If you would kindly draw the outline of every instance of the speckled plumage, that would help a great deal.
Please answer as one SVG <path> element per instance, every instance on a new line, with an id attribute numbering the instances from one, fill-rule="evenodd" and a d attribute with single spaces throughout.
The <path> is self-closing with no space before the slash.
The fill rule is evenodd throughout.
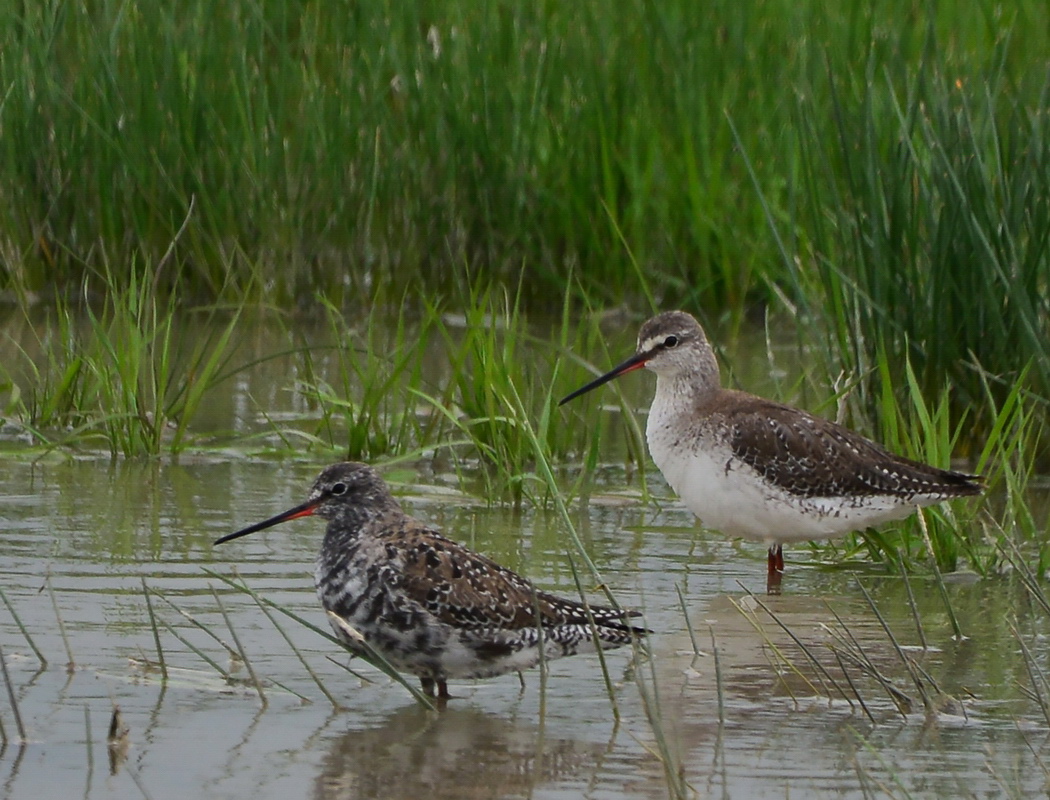
<path id="1" fill-rule="evenodd" d="M 429 693 L 437 686 L 441 697 L 448 697 L 446 681 L 451 678 L 485 678 L 533 667 L 542 657 L 548 660 L 595 650 L 595 638 L 603 650 L 622 646 L 647 632 L 625 621 L 638 613 L 561 598 L 536 589 L 528 580 L 455 542 L 405 514 L 377 473 L 367 465 L 347 462 L 327 467 L 317 478 L 306 502 L 290 511 L 221 539 L 219 543 L 299 516 L 318 515 L 329 521 L 316 566 L 315 581 L 321 605 L 345 624 L 332 621 L 335 632 L 351 649 L 362 652 L 354 631 L 397 670 L 417 675 Z"/>
<path id="2" fill-rule="evenodd" d="M 715 355 L 700 325 L 687 313 L 676 311 L 659 314 L 642 325 L 635 356 L 564 399 L 563 403 L 626 372 L 645 367 L 657 373 L 657 387 L 645 430 L 650 453 L 667 481 L 705 525 L 725 532 L 770 543 L 770 576 L 783 570 L 782 542 L 833 537 L 912 514 L 915 508 L 982 491 L 977 476 L 941 469 L 892 454 L 879 445 L 838 424 L 747 393 L 722 388 Z"/>

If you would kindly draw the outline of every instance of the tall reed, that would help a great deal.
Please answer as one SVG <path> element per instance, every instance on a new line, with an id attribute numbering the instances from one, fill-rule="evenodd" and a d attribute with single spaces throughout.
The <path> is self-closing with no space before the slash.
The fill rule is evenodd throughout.
<path id="1" fill-rule="evenodd" d="M 701 10 L 687 0 L 484 5 L 468 1 L 323 6 L 279 0 L 262 5 L 236 0 L 217 16 L 210 2 L 187 0 L 175 11 L 155 2 L 136 6 L 41 3 L 13 6 L 0 30 L 3 138 L 0 147 L 2 285 L 24 298 L 55 283 L 75 286 L 103 265 L 155 264 L 171 251 L 157 285 L 183 283 L 195 296 L 260 297 L 282 304 L 324 291 L 338 304 L 385 284 L 451 289 L 456 263 L 476 264 L 491 280 L 509 283 L 526 267 L 530 303 L 565 289 L 568 266 L 603 303 L 643 294 L 639 274 L 649 284 L 651 301 L 743 310 L 756 299 L 821 307 L 830 298 L 799 295 L 794 284 L 818 283 L 877 301 L 873 320 L 919 328 L 930 297 L 962 299 L 986 288 L 985 313 L 1003 296 L 1019 311 L 1010 320 L 948 311 L 941 321 L 987 325 L 995 334 L 967 339 L 982 361 L 1011 341 L 1038 346 L 1037 330 L 1026 327 L 1046 290 L 1029 281 L 1045 260 L 1040 228 L 1045 134 L 1043 57 L 1048 37 L 1039 0 L 1022 0 L 1007 8 L 982 0 L 963 16 L 952 5 L 883 0 L 858 8 L 773 0 L 750 6 L 715 0 Z M 920 278 L 898 287 L 885 273 Z M 832 295 L 844 312 L 858 301 Z M 956 267 L 974 271 L 953 281 L 948 273 Z"/>

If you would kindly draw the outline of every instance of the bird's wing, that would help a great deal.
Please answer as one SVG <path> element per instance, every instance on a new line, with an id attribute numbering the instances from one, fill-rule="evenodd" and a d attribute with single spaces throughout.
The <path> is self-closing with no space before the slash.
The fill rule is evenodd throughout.
<path id="1" fill-rule="evenodd" d="M 573 622 L 587 622 L 586 612 L 582 603 L 557 597 L 535 589 L 530 581 L 428 528 L 400 532 L 397 543 L 401 564 L 401 590 L 444 622 L 463 628 L 491 628 L 514 629 L 555 626 Z"/>
<path id="2" fill-rule="evenodd" d="M 972 481 L 973 476 L 933 467 L 892 454 L 879 445 L 838 424 L 793 408 L 753 397 L 751 402 L 741 404 L 726 414 L 732 450 L 737 457 L 757 471 L 767 480 L 796 495 L 807 497 L 894 495 L 905 497 L 928 495 L 954 496 L 973 493 L 979 489 Z"/>

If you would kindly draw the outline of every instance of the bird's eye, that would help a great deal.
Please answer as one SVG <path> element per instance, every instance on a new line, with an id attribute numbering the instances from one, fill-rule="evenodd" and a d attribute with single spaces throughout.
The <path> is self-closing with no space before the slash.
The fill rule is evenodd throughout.
<path id="1" fill-rule="evenodd" d="M 677 346 L 679 342 L 678 336 L 673 335 L 669 335 L 664 339 L 663 346 L 666 348 L 673 348 Z"/>
<path id="2" fill-rule="evenodd" d="M 337 496 L 345 494 L 347 490 L 347 486 L 344 482 L 339 482 L 334 484 L 331 488 L 331 494 Z"/>

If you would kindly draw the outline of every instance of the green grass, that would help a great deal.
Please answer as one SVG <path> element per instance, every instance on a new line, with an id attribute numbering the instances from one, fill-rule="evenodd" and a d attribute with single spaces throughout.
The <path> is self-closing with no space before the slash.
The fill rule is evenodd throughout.
<path id="1" fill-rule="evenodd" d="M 821 412 L 842 383 L 846 422 L 903 453 L 944 465 L 961 457 L 989 476 L 989 500 L 928 516 L 933 561 L 943 571 L 966 563 L 986 575 L 1000 565 L 998 539 L 1017 538 L 1045 568 L 1050 556 L 1026 493 L 1031 477 L 1050 462 L 1045 431 L 1050 393 L 1050 189 L 1046 10 L 1035 0 L 1000 6 L 981 0 L 964 15 L 952 4 L 882 0 L 860 7 L 768 0 L 754 4 L 582 0 L 569 4 L 235 2 L 224 6 L 192 0 L 173 10 L 163 5 L 28 3 L 0 12 L 0 296 L 18 302 L 32 336 L 6 348 L 0 371 L 0 414 L 45 448 L 99 448 L 119 456 L 178 454 L 219 440 L 199 427 L 204 411 L 255 365 L 237 350 L 246 316 L 271 313 L 287 331 L 286 344 L 254 360 L 291 360 L 275 391 L 296 400 L 298 415 L 269 418 L 274 395 L 248 399 L 265 422 L 245 424 L 231 443 L 327 457 L 448 457 L 485 496 L 535 504 L 587 491 L 593 471 L 614 462 L 649 465 L 629 390 L 610 387 L 622 414 L 599 414 L 599 403 L 554 411 L 552 401 L 580 383 L 582 368 L 603 369 L 622 358 L 639 319 L 654 310 L 683 306 L 731 333 L 765 313 L 771 346 L 794 340 L 805 365 L 776 395 Z M 929 558 L 915 522 L 846 545 L 897 569 Z M 622 307 L 632 311 L 612 328 L 599 324 Z"/>
<path id="2" fill-rule="evenodd" d="M 322 300 L 317 303 L 323 312 L 332 345 L 319 347 L 315 342 L 301 340 L 299 374 L 294 391 L 302 397 L 317 420 L 309 434 L 350 460 L 368 460 L 381 455 L 403 455 L 438 435 L 435 418 L 420 418 L 409 398 L 410 387 L 417 387 L 425 382 L 424 371 L 432 325 L 430 318 L 414 321 L 401 312 L 389 325 L 386 316 L 390 313 L 379 304 L 373 305 L 366 316 L 345 315 L 329 301 Z"/>
<path id="3" fill-rule="evenodd" d="M 816 317 L 842 368 L 863 373 L 876 371 L 882 355 L 908 356 L 923 391 L 938 391 L 950 380 L 956 410 L 981 402 L 989 372 L 994 373 L 992 388 L 1003 399 L 1018 379 L 1045 397 L 1050 386 L 1047 340 L 1050 305 L 1047 226 L 1050 191 L 1048 122 L 1042 110 L 1049 85 L 1010 71 L 1010 58 L 1025 31 L 1004 28 L 988 54 L 988 63 L 977 71 L 945 62 L 936 30 L 929 31 L 926 51 L 918 62 L 905 67 L 871 64 L 865 85 L 851 86 L 851 76 L 830 75 L 827 81 L 835 98 L 830 112 L 800 101 L 797 122 L 808 144 L 799 182 L 798 214 L 791 225 L 773 223 L 793 236 L 783 255 L 794 295 Z M 878 380 L 862 385 L 872 410 L 880 404 Z"/>
<path id="4" fill-rule="evenodd" d="M 180 303 L 265 301 L 286 309 L 296 302 L 362 306 L 381 289 L 463 298 L 475 284 L 520 286 L 522 308 L 554 310 L 550 298 L 571 293 L 573 306 L 681 306 L 740 317 L 757 306 L 789 311 L 828 343 L 830 376 L 843 369 L 865 377 L 859 389 L 873 414 L 881 395 L 876 367 L 880 353 L 908 355 L 924 392 L 936 392 L 950 378 L 956 411 L 980 397 L 989 372 L 1002 400 L 1022 372 L 1035 395 L 1050 396 L 1049 169 L 1046 54 L 1050 37 L 1044 3 L 1028 0 L 1004 8 L 983 0 L 961 16 L 954 4 L 880 0 L 860 8 L 771 0 L 746 5 L 720 0 L 699 10 L 687 0 L 529 4 L 454 2 L 339 4 L 235 1 L 218 14 L 210 2 L 192 0 L 179 6 L 41 3 L 0 11 L 0 187 L 0 288 L 21 301 L 134 282 L 140 269 Z"/>
<path id="5" fill-rule="evenodd" d="M 556 506 L 592 490 L 593 473 L 624 463 L 642 477 L 651 468 L 635 408 L 647 404 L 651 387 L 642 377 L 619 381 L 573 406 L 557 408 L 557 400 L 592 374 L 621 359 L 631 336 L 610 334 L 606 315 L 576 311 L 569 292 L 562 297 L 559 317 L 533 318 L 523 310 L 522 293 L 474 285 L 467 296 L 433 300 L 422 308 L 377 301 L 367 315 L 345 314 L 331 303 L 318 301 L 322 314 L 308 325 L 275 313 L 262 327 L 277 334 L 248 349 L 237 344 L 257 336 L 257 328 L 239 329 L 244 311 L 203 311 L 187 317 L 147 281 L 138 280 L 126 291 L 114 285 L 103 303 L 80 314 L 61 304 L 55 318 L 9 349 L 20 363 L 7 369 L 9 418 L 39 442 L 31 451 L 100 449 L 120 456 L 169 455 L 227 447 L 257 452 L 259 439 L 269 442 L 269 456 L 374 460 L 450 459 L 466 488 L 493 501 Z M 876 379 L 882 390 L 873 416 L 855 378 L 830 399 L 822 376 L 834 357 L 817 345 L 794 354 L 773 342 L 794 337 L 789 323 L 768 321 L 766 330 L 766 374 L 787 373 L 770 387 L 744 386 L 825 414 L 836 401 L 844 422 L 904 455 L 944 467 L 966 465 L 986 476 L 987 497 L 947 504 L 926 512 L 926 531 L 915 518 L 858 536 L 816 546 L 821 559 L 839 561 L 863 556 L 893 571 L 970 569 L 987 576 L 1001 569 L 1004 542 L 1031 554 L 1041 573 L 1050 561 L 1050 549 L 1041 533 L 1042 517 L 1030 493 L 1045 435 L 1042 402 L 1028 391 L 1023 373 L 1003 400 L 989 375 L 983 396 L 958 414 L 949 381 L 934 395 L 926 394 L 909 359 L 900 368 L 887 354 L 879 358 Z M 226 403 L 249 412 L 235 433 L 200 430 L 202 411 Z M 261 381 L 252 374 L 275 359 L 290 368 L 267 368 Z M 616 397 L 618 414 L 604 411 Z"/>
<path id="6" fill-rule="evenodd" d="M 873 301 L 878 318 L 897 320 L 897 299 L 919 312 L 941 287 L 969 303 L 989 303 L 969 291 L 993 286 L 999 294 L 1046 288 L 1007 280 L 1017 269 L 1032 277 L 1044 258 L 1045 179 L 1045 8 L 1033 0 L 1003 10 L 986 0 L 961 16 L 953 5 L 882 0 L 858 9 L 774 0 L 744 6 L 721 0 L 699 10 L 689 2 L 529 4 L 454 2 L 409 4 L 234 3 L 217 15 L 213 3 L 191 0 L 175 11 L 161 4 L 79 6 L 54 2 L 8 10 L 2 33 L 0 181 L 7 195 L 0 221 L 5 265 L 0 282 L 21 296 L 59 284 L 75 286 L 101 264 L 156 263 L 179 238 L 159 282 L 208 297 L 266 296 L 281 303 L 323 291 L 338 304 L 380 283 L 450 288 L 450 264 L 477 263 L 492 279 L 509 283 L 526 266 L 531 303 L 565 289 L 567 265 L 605 303 L 643 294 L 639 273 L 652 286 L 652 299 L 735 309 L 791 291 L 795 303 L 820 308 L 838 283 Z M 870 282 L 897 270 L 924 277 L 895 299 Z M 1035 347 L 1040 339 L 1023 321 L 980 320 Z M 815 282 L 829 295 L 806 298 L 799 292 Z M 974 271 L 952 283 L 948 273 L 961 268 Z"/>
<path id="7" fill-rule="evenodd" d="M 33 439 L 46 447 L 100 445 L 115 456 L 153 455 L 164 451 L 176 455 L 192 444 L 192 426 L 206 395 L 220 381 L 228 364 L 240 312 L 201 311 L 189 326 L 172 298 L 159 296 L 147 270 L 136 269 L 127 283 L 107 275 L 103 300 L 76 305 L 60 301 L 49 318 L 39 327 L 26 315 L 35 340 L 25 346 L 15 343 L 13 360 L 0 367 L 0 374 L 8 388 L 7 410 Z"/>

